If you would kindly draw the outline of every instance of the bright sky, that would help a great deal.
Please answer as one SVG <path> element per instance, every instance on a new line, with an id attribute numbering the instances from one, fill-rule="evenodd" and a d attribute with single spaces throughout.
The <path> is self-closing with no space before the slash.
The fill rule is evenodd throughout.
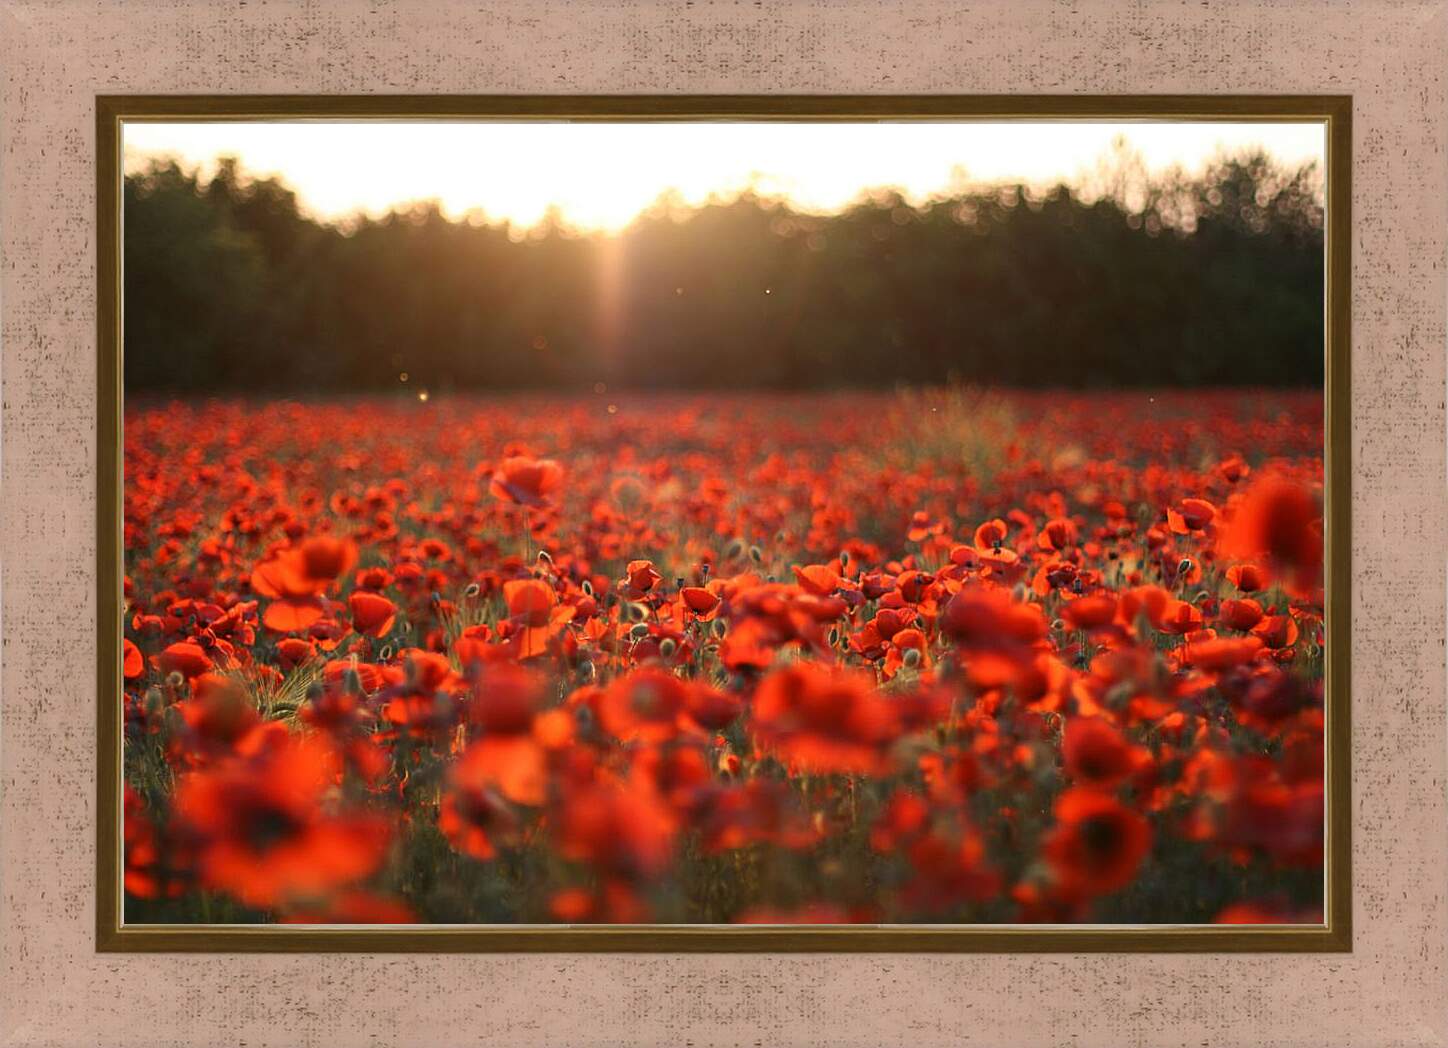
<path id="1" fill-rule="evenodd" d="M 400 203 L 435 198 L 451 218 L 478 210 L 489 218 L 528 227 L 555 205 L 567 223 L 582 229 L 619 230 L 668 189 L 677 190 L 688 204 L 704 203 L 712 194 L 728 197 L 748 187 L 787 198 L 801 210 L 830 211 L 846 205 L 866 189 L 895 187 L 915 202 L 964 184 L 1016 181 L 1035 186 L 1088 179 L 1120 136 L 1153 173 L 1178 165 L 1191 173 L 1217 153 L 1261 146 L 1290 167 L 1324 158 L 1325 140 L 1321 123 L 1099 122 L 704 123 L 376 122 L 127 123 L 123 130 L 126 171 L 134 171 L 156 156 L 170 156 L 209 175 L 219 156 L 236 155 L 244 172 L 281 178 L 297 192 L 304 208 L 324 219 L 340 219 L 362 212 L 377 217 Z"/>

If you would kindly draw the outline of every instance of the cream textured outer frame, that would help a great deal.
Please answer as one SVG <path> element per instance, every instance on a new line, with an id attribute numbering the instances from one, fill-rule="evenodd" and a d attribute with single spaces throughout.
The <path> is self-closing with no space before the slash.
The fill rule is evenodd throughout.
<path id="1" fill-rule="evenodd" d="M 603 3 L 570 9 L 549 3 L 277 4 L 232 7 L 180 0 L 86 3 L 0 0 L 0 381 L 3 385 L 3 648 L 0 682 L 0 1044 L 948 1044 L 1280 1044 L 1437 1045 L 1448 1042 L 1444 658 L 1444 384 L 1448 7 L 1438 2 L 1147 4 L 996 0 L 989 2 Z M 1354 953 L 1300 955 L 465 955 L 461 956 L 97 955 L 94 942 L 95 268 L 93 112 L 97 93 L 1325 93 L 1354 95 L 1353 608 Z"/>

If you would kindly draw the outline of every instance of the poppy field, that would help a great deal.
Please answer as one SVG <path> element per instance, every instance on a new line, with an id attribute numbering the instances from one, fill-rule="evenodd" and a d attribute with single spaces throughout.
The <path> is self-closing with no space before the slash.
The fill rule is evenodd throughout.
<path id="1" fill-rule="evenodd" d="M 142 923 L 1316 923 L 1322 920 L 1324 813 L 1323 409 L 1321 391 L 1251 389 L 1073 393 L 944 387 L 881 392 L 616 395 L 600 386 L 587 395 L 373 395 L 311 400 L 130 400 L 124 418 L 124 920 Z"/>

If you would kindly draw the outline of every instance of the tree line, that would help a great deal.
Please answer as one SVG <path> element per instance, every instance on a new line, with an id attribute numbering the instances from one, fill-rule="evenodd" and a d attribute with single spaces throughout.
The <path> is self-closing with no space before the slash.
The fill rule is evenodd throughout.
<path id="1" fill-rule="evenodd" d="M 1121 177 L 1092 191 L 1061 185 L 1037 193 L 1021 185 L 974 188 L 914 206 L 892 191 L 873 192 L 839 214 L 811 215 L 751 193 L 689 209 L 667 195 L 618 234 L 579 234 L 553 214 L 528 231 L 478 218 L 448 219 L 435 203 L 408 205 L 382 216 L 329 224 L 310 217 L 283 181 L 247 177 L 231 159 L 208 178 L 163 161 L 126 177 L 124 188 L 124 349 L 126 389 L 131 392 L 332 394 L 352 391 L 633 388 L 772 388 L 869 387 L 954 381 L 1034 387 L 1321 384 L 1323 373 L 1323 214 L 1317 169 L 1284 170 L 1260 153 L 1221 158 L 1198 176 Z"/>

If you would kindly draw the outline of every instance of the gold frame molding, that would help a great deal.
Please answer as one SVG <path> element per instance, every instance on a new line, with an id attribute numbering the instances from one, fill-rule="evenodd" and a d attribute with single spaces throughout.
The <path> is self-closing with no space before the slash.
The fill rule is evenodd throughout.
<path id="1" fill-rule="evenodd" d="M 1352 98 L 1344 95 L 1034 95 L 701 95 L 499 96 L 102 95 L 96 97 L 97 349 L 97 736 L 96 947 L 99 952 L 1115 952 L 1345 952 L 1352 947 L 1350 722 L 1351 492 L 1350 314 Z M 605 925 L 245 926 L 124 925 L 121 920 L 122 584 L 121 130 L 124 122 L 270 120 L 558 120 L 595 122 L 713 120 L 790 121 L 1068 120 L 1317 121 L 1325 126 L 1327 194 L 1325 308 L 1326 761 L 1325 923 L 1317 925 L 904 925 L 836 926 Z"/>

